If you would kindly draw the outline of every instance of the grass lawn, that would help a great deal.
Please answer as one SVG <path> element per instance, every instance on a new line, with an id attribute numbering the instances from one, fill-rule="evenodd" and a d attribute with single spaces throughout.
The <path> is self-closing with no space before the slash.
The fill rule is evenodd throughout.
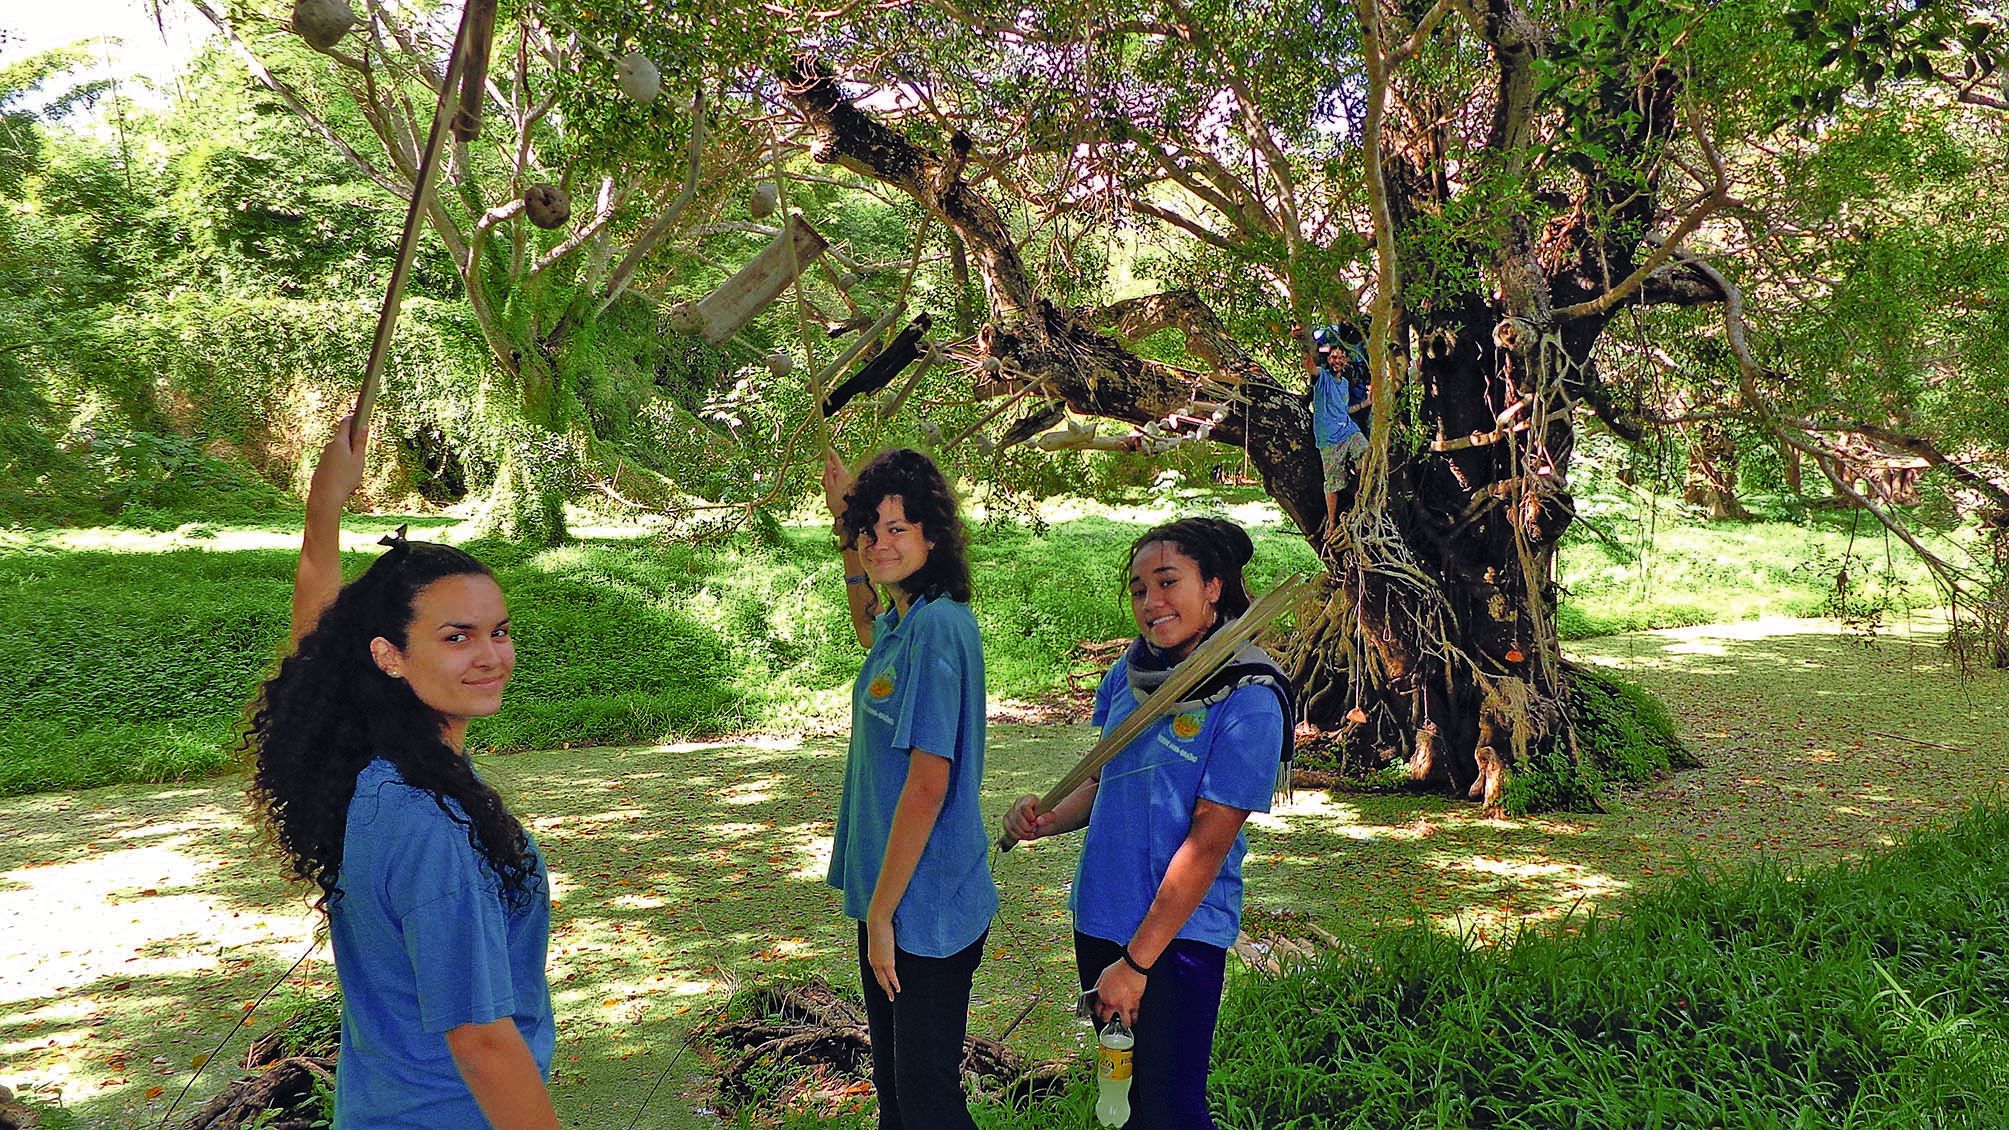
<path id="1" fill-rule="evenodd" d="M 1961 812 L 2001 785 L 2009 744 L 2009 675 L 1954 676 L 1928 623 L 1886 631 L 1873 648 L 1823 622 L 1758 623 L 1611 637 L 1572 646 L 1580 659 L 1617 668 L 1666 700 L 1708 766 L 1619 799 L 1610 815 L 1480 821 L 1468 804 L 1408 796 L 1309 792 L 1254 825 L 1248 869 L 1252 928 L 1277 911 L 1299 911 L 1342 940 L 1416 920 L 1491 941 L 1520 924 L 1595 906 L 1622 907 L 1630 894 L 1687 868 L 1765 858 L 1796 864 L 1856 856 Z M 551 971 L 561 1030 L 553 1090 L 568 1126 L 625 1128 L 680 1036 L 740 982 L 815 972 L 854 983 L 852 933 L 820 877 L 841 779 L 842 749 L 833 739 L 796 739 L 525 752 L 486 761 L 544 846 L 557 888 Z M 90 1126 L 156 1124 L 200 1057 L 308 945 L 313 919 L 248 831 L 235 778 L 187 784 L 125 786 L 0 800 L 0 1083 L 61 1103 Z M 1074 994 L 1063 887 L 1073 870 L 1072 843 L 1019 849 L 996 864 L 1004 900 L 977 983 L 972 1028 L 995 1035 L 1035 995 L 1038 1001 L 1012 1041 L 1035 1057 L 1069 1054 L 1083 1035 L 1064 1016 Z M 1050 783 L 1086 744 L 1086 727 L 998 725 L 993 732 L 986 811 Z M 649 1126 L 704 1126 L 693 1106 L 700 1065 L 687 1054 L 649 1107 Z M 308 961 L 288 991 L 306 991 L 333 978 L 323 955 Z M 265 1008 L 222 1054 L 232 1062 L 276 1010 Z M 221 1070 L 205 1074 L 178 1117 L 222 1085 Z"/>

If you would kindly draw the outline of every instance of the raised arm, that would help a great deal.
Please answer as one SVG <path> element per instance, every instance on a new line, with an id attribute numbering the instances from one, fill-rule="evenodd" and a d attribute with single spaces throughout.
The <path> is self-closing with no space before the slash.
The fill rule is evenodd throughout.
<path id="1" fill-rule="evenodd" d="M 294 644 L 311 631 L 323 610 L 332 602 L 342 585 L 339 557 L 339 524 L 344 503 L 361 482 L 367 453 L 368 423 L 355 427 L 353 415 L 346 415 L 336 425 L 335 432 L 321 452 L 310 483 L 303 538 L 292 601 L 292 640 Z"/>
<path id="2" fill-rule="evenodd" d="M 847 543 L 841 550 L 847 602 L 858 641 L 862 647 L 869 649 L 873 644 L 874 621 L 881 611 L 879 594 L 866 575 L 862 557 L 856 545 Z M 822 481 L 827 506 L 835 520 L 840 520 L 846 507 L 846 500 L 857 480 L 832 449 L 827 449 Z"/>

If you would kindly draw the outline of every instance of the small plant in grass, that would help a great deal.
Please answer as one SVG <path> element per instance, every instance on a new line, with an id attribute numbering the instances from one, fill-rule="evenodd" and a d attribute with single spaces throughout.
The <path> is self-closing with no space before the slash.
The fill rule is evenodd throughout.
<path id="1" fill-rule="evenodd" d="M 290 1056 L 334 1057 L 339 1049 L 342 1001 L 339 991 L 333 989 L 316 993 L 287 989 L 277 996 L 270 1012 L 281 1020 L 269 1033 L 254 1042 L 247 1058 L 250 1066 L 256 1067 Z"/>

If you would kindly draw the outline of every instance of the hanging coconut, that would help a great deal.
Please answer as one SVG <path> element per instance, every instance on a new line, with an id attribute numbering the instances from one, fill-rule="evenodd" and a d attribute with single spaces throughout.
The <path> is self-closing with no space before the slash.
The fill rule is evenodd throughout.
<path id="1" fill-rule="evenodd" d="M 777 352 L 764 357 L 765 364 L 770 373 L 776 377 L 785 377 L 792 372 L 794 365 L 794 359 L 790 354 L 783 352 Z"/>
<path id="2" fill-rule="evenodd" d="M 764 218 L 772 214 L 778 206 L 778 187 L 773 181 L 766 181 L 756 185 L 749 202 L 749 213 L 756 218 Z"/>
<path id="3" fill-rule="evenodd" d="M 638 50 L 625 55 L 617 64 L 617 86 L 623 95 L 639 103 L 652 103 L 658 96 L 661 89 L 661 73 L 655 64 Z"/>
<path id="4" fill-rule="evenodd" d="M 569 200 L 563 190 L 553 185 L 539 183 L 527 189 L 524 196 L 525 210 L 531 222 L 540 228 L 547 230 L 555 229 L 565 224 L 570 216 Z"/>
<path id="5" fill-rule="evenodd" d="M 999 373 L 1002 368 L 1002 362 L 997 356 L 988 356 L 982 359 L 982 367 L 988 372 L 994 374 Z"/>
<path id="6" fill-rule="evenodd" d="M 310 46 L 323 51 L 333 48 L 357 21 L 357 16 L 344 0 L 296 0 L 292 10 L 292 27 Z"/>

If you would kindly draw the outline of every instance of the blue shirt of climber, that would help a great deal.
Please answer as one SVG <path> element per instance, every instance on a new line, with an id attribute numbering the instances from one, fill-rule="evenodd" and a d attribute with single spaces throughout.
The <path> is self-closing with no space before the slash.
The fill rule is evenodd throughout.
<path id="1" fill-rule="evenodd" d="M 1321 448 L 1335 446 L 1360 433 L 1360 429 L 1349 414 L 1349 408 L 1367 397 L 1366 362 L 1364 352 L 1353 343 L 1335 342 L 1327 364 L 1320 365 L 1313 381 L 1312 398 L 1314 444 Z M 1342 359 L 1339 373 L 1330 368 L 1330 360 Z"/>

